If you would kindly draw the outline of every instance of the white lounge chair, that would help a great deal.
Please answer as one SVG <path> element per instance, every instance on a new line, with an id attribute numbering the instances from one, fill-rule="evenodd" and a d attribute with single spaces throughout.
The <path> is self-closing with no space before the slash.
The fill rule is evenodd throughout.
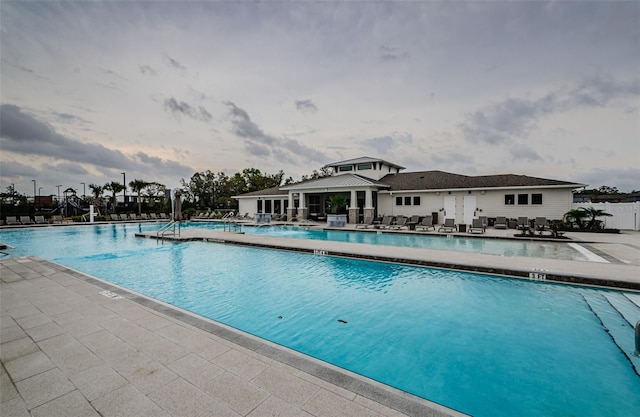
<path id="1" fill-rule="evenodd" d="M 474 218 L 470 227 L 467 229 L 468 233 L 476 233 L 474 232 L 484 233 L 485 231 L 483 224 L 481 219 L 477 218 Z"/>
<path id="2" fill-rule="evenodd" d="M 24 225 L 32 224 L 35 223 L 31 220 L 30 216 L 20 216 L 20 223 Z"/>
<path id="3" fill-rule="evenodd" d="M 36 215 L 38 216 L 34 216 L 35 223 L 38 224 L 46 224 L 49 222 L 41 215 Z"/>
<path id="4" fill-rule="evenodd" d="M 362 223 L 360 223 L 356 225 L 356 229 L 359 228 L 367 228 L 374 227 L 373 222 L 373 217 L 371 216 L 365 216 Z"/>
<path id="5" fill-rule="evenodd" d="M 17 219 L 17 217 L 15 216 L 7 216 L 6 219 L 6 224 L 9 225 L 19 225 L 20 223 Z"/>
<path id="6" fill-rule="evenodd" d="M 416 227 L 415 229 L 416 231 L 420 230 L 425 231 L 431 230 L 430 229 L 435 231 L 435 227 L 433 224 L 433 216 L 431 215 L 426 215 L 422 220 Z"/>
<path id="7" fill-rule="evenodd" d="M 399 215 L 396 219 L 395 223 L 390 226 L 390 229 L 399 230 L 403 228 L 408 228 L 410 227 L 406 224 L 408 219 L 405 216 Z"/>
<path id="8" fill-rule="evenodd" d="M 497 229 L 507 229 L 508 225 L 507 224 L 506 217 L 500 216 L 498 216 L 494 224 L 494 228 Z"/>

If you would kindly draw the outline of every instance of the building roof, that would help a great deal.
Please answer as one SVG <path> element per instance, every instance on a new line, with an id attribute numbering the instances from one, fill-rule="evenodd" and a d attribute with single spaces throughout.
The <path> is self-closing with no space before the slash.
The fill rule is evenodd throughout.
<path id="1" fill-rule="evenodd" d="M 234 198 L 250 197 L 257 196 L 285 196 L 288 194 L 287 191 L 281 191 L 281 187 L 272 187 L 265 189 L 256 191 L 242 194 L 238 196 L 234 196 Z"/>
<path id="2" fill-rule="evenodd" d="M 509 174 L 478 176 L 469 176 L 438 171 L 422 171 L 418 172 L 391 174 L 384 176 L 380 181 L 390 186 L 389 191 L 416 190 L 451 189 L 503 188 L 514 187 L 531 187 L 542 186 L 547 187 L 551 186 L 573 188 L 577 188 L 585 185 L 563 181 L 533 177 L 522 175 Z"/>
<path id="3" fill-rule="evenodd" d="M 287 191 L 292 190 L 313 189 L 336 188 L 374 186 L 385 188 L 389 188 L 389 185 L 357 174 L 341 174 L 343 175 L 330 176 L 301 182 L 280 187 L 281 190 Z"/>
<path id="4" fill-rule="evenodd" d="M 377 158 L 365 157 L 360 157 L 358 158 L 352 159 L 331 163 L 324 166 L 325 167 L 337 167 L 347 165 L 367 163 L 381 162 L 389 166 L 400 169 L 405 169 L 405 167 Z"/>

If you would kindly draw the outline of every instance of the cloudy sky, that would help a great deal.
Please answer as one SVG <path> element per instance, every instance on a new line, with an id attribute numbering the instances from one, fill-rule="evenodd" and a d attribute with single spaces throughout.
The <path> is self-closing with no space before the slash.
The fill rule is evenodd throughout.
<path id="1" fill-rule="evenodd" d="M 100 184 L 137 178 L 175 186 L 198 170 L 233 173 L 252 166 L 270 174 L 282 170 L 296 180 L 328 163 L 363 156 L 379 157 L 406 167 L 407 171 L 438 170 L 471 175 L 513 173 L 586 183 L 591 187 L 614 186 L 625 192 L 640 188 L 640 2 L 506 2 L 254 2 L 172 1 L 32 2 L 3 0 L 0 4 L 1 107 L 0 117 L 1 190 L 13 183 L 20 192 L 32 195 L 34 178 L 42 195 L 57 193 L 56 184 L 82 190 L 81 182 Z"/>

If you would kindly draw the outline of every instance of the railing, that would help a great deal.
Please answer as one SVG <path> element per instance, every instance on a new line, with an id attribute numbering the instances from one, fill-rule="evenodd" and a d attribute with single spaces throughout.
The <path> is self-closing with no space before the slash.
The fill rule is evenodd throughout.
<path id="1" fill-rule="evenodd" d="M 241 229 L 241 225 L 237 224 L 236 218 L 234 212 L 230 212 L 226 213 L 221 219 L 223 223 L 223 231 L 234 232 L 239 232 Z"/>
<path id="2" fill-rule="evenodd" d="M 180 226 L 181 222 L 179 221 L 170 221 L 162 226 L 157 232 L 156 238 L 161 241 L 163 240 L 165 235 L 176 235 L 176 224 L 178 230 L 177 235 L 180 236 Z"/>

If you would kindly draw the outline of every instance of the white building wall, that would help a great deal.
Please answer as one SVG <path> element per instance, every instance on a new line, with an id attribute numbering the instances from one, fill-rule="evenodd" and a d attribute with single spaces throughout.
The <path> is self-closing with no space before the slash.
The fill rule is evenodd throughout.
<path id="1" fill-rule="evenodd" d="M 475 217 L 483 216 L 492 217 L 502 216 L 515 219 L 521 216 L 532 218 L 539 217 L 545 217 L 550 220 L 559 220 L 563 218 L 564 214 L 572 209 L 572 192 L 567 189 L 533 189 L 515 191 L 511 190 L 504 190 L 470 191 L 462 191 L 420 192 L 408 192 L 378 193 L 378 215 L 403 215 L 407 216 L 416 215 L 422 216 L 438 212 L 438 222 L 442 224 L 444 217 L 444 202 L 445 196 L 456 196 L 456 211 L 455 215 L 456 223 L 462 223 L 464 218 L 464 195 L 472 195 L 476 196 L 476 212 Z M 396 206 L 395 201 L 396 196 L 421 196 L 421 206 L 409 205 Z M 528 205 L 517 205 L 517 194 L 528 194 Z M 531 205 L 532 199 L 531 194 L 542 194 L 542 205 Z M 505 205 L 505 194 L 514 194 L 514 205 Z"/>
<path id="2" fill-rule="evenodd" d="M 242 198 L 238 200 L 238 213 L 243 214 L 248 212 L 251 217 L 257 212 L 257 198 Z"/>

